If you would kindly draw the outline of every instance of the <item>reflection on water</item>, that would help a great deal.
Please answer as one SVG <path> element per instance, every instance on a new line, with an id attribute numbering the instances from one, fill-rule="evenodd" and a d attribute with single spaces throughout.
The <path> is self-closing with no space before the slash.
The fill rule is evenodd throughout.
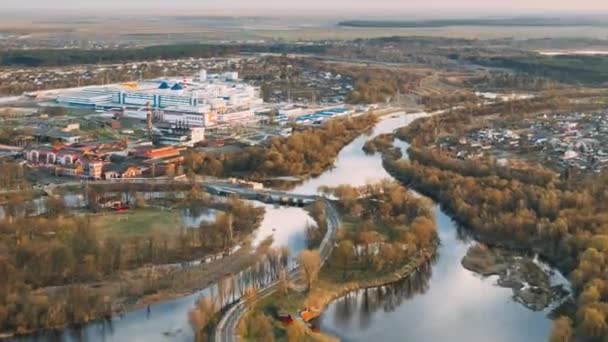
<path id="1" fill-rule="evenodd" d="M 201 223 L 210 223 L 215 222 L 215 220 L 219 211 L 211 208 L 200 208 L 197 207 L 193 208 L 187 208 L 182 211 L 181 218 L 182 223 L 185 228 L 192 229 L 196 229 L 200 227 Z"/>
<path id="2" fill-rule="evenodd" d="M 483 342 L 487 341 L 504 342 L 520 341 L 525 342 L 546 341 L 551 327 L 551 322 L 547 316 L 549 309 L 543 312 L 533 312 L 512 300 L 511 290 L 495 286 L 496 277 L 483 278 L 463 268 L 460 262 L 470 244 L 464 242 L 459 238 L 456 225 L 437 207 L 436 215 L 441 243 L 437 262 L 433 266 L 433 272 L 428 282 L 424 281 L 420 291 L 408 291 L 413 296 L 407 300 L 391 301 L 390 310 L 366 310 L 366 319 L 362 321 L 359 313 L 348 316 L 338 315 L 336 311 L 344 311 L 339 301 L 331 304 L 320 323 L 322 329 L 338 336 L 345 341 L 368 341 L 375 338 L 381 341 L 401 341 L 405 339 L 413 341 L 460 341 Z M 357 312 L 363 310 L 360 304 L 357 308 Z M 359 292 L 355 297 L 362 297 Z"/>
<path id="3" fill-rule="evenodd" d="M 60 341 L 65 342 L 88 341 L 103 341 L 114 342 L 133 341 L 137 342 L 170 341 L 177 341 L 190 342 L 194 340 L 194 336 L 188 322 L 188 312 L 200 296 L 206 296 L 217 292 L 216 286 L 212 285 L 203 290 L 188 296 L 151 306 L 151 314 L 148 316 L 145 308 L 131 312 L 111 320 L 98 321 L 87 324 L 81 327 L 64 329 L 58 332 L 47 332 L 39 335 L 19 338 L 15 341 Z M 258 205 L 264 206 L 266 211 L 264 218 L 256 235 L 256 241 L 260 241 L 273 234 L 273 246 L 288 246 L 292 252 L 292 256 L 298 255 L 305 246 L 305 232 L 307 224 L 314 222 L 305 210 L 301 208 L 290 208 L 280 207 L 254 202 Z M 251 281 L 251 273 L 244 271 L 239 278 L 246 283 Z M 195 214 L 196 220 L 206 213 L 200 212 L 189 212 Z M 209 284 L 201 284 L 202 288 Z"/>
<path id="4" fill-rule="evenodd" d="M 411 277 L 391 286 L 353 293 L 333 303 L 321 318 L 321 328 L 347 341 L 407 341 L 526 342 L 546 341 L 551 323 L 544 312 L 532 312 L 511 299 L 511 290 L 495 286 L 495 278 L 482 278 L 464 269 L 460 263 L 469 245 L 459 238 L 456 225 L 437 207 L 436 219 L 442 244 L 435 264 L 429 265 Z M 77 332 L 65 331 L 58 336 L 48 336 L 41 338 L 20 339 L 26 341 L 193 341 L 193 335 L 187 320 L 187 312 L 201 294 L 207 294 L 215 290 L 213 286 L 196 294 L 153 306 L 151 314 L 148 318 L 145 309 L 132 312 L 108 322 L 88 324 Z M 421 115 L 406 115 L 381 121 L 371 135 L 357 138 L 340 152 L 334 168 L 315 179 L 310 180 L 295 188 L 296 193 L 311 194 L 316 193 L 319 186 L 336 186 L 340 184 L 351 184 L 356 186 L 390 177 L 384 170 L 379 155 L 365 155 L 361 149 L 365 141 L 378 134 L 388 133 L 412 121 Z M 305 211 L 298 208 L 278 208 L 267 205 L 265 218 L 256 237 L 257 243 L 272 233 L 275 245 L 288 245 L 295 256 L 305 245 L 305 228 L 310 219 Z M 406 149 L 408 144 L 396 141 L 396 146 Z"/>
<path id="5" fill-rule="evenodd" d="M 334 168 L 324 173 L 317 178 L 309 180 L 294 188 L 291 192 L 302 194 L 316 194 L 319 186 L 337 186 L 341 184 L 349 184 L 353 186 L 361 186 L 369 183 L 373 183 L 390 176 L 384 169 L 382 165 L 382 161 L 379 155 L 368 155 L 363 152 L 362 148 L 365 142 L 379 135 L 393 132 L 396 128 L 407 125 L 416 119 L 426 114 L 412 114 L 410 115 L 400 115 L 380 121 L 370 134 L 361 136 L 357 138 L 343 149 L 338 156 Z M 398 141 L 396 145 L 406 150 L 408 145 L 404 142 Z"/>
<path id="6" fill-rule="evenodd" d="M 332 315 L 332 319 L 335 324 L 331 329 L 326 330 L 339 336 L 340 331 L 345 331 L 362 328 L 365 329 L 374 323 L 374 317 L 377 312 L 393 312 L 406 301 L 410 299 L 415 295 L 425 293 L 429 287 L 429 283 L 432 273 L 432 269 L 431 262 L 421 266 L 420 269 L 409 277 L 393 284 L 381 287 L 356 291 L 352 292 L 336 301 L 333 310 L 324 313 L 321 320 L 328 315 Z"/>
<path id="7" fill-rule="evenodd" d="M 288 247 L 291 252 L 292 256 L 297 256 L 306 246 L 306 226 L 315 224 L 313 219 L 306 211 L 301 208 L 291 207 L 283 207 L 256 202 L 252 202 L 265 208 L 265 215 L 260 227 L 255 234 L 255 238 L 253 242 L 253 247 L 257 246 L 268 237 L 272 237 L 274 247 Z"/>

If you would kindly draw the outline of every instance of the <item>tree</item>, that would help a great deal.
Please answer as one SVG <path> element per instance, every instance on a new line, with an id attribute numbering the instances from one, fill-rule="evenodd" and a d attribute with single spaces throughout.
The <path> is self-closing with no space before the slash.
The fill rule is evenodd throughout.
<path id="1" fill-rule="evenodd" d="M 420 244 L 420 247 L 426 247 L 431 243 L 434 238 L 436 233 L 435 224 L 431 219 L 424 217 L 417 217 L 412 224 L 411 228 L 413 233 L 415 234 Z"/>
<path id="2" fill-rule="evenodd" d="M 207 297 L 202 297 L 196 304 L 194 308 L 189 311 L 189 320 L 190 324 L 195 332 L 196 336 L 196 342 L 208 340 L 208 336 L 205 330 L 218 310 L 216 299 Z"/>
<path id="3" fill-rule="evenodd" d="M 321 266 L 321 256 L 317 250 L 305 250 L 300 254 L 299 259 L 300 266 L 302 267 L 304 277 L 307 284 L 307 290 L 310 291 L 312 284 L 317 280 L 318 276 Z"/>
<path id="4" fill-rule="evenodd" d="M 145 208 L 146 206 L 146 200 L 143 194 L 139 193 L 136 193 L 135 198 L 135 207 L 138 208 Z"/>
<path id="5" fill-rule="evenodd" d="M 337 266 L 342 268 L 343 270 L 342 278 L 345 279 L 346 277 L 346 272 L 349 266 L 354 255 L 354 243 L 350 240 L 344 240 L 340 241 L 337 247 L 334 251 L 334 259 L 338 265 Z"/>
<path id="6" fill-rule="evenodd" d="M 62 197 L 57 197 L 51 196 L 46 199 L 45 204 L 46 209 L 49 216 L 54 217 L 62 215 L 66 213 L 67 211 L 67 207 L 65 202 Z"/>
<path id="7" fill-rule="evenodd" d="M 579 310 L 579 316 L 581 328 L 584 335 L 594 338 L 603 336 L 606 331 L 607 326 L 604 314 L 599 310 L 595 308 L 591 307 L 584 307 Z"/>
<path id="8" fill-rule="evenodd" d="M 240 334 L 245 337 L 249 340 L 255 341 L 274 342 L 275 340 L 273 332 L 272 322 L 271 318 L 262 313 L 255 313 L 248 316 L 245 320 L 244 325 L 241 325 Z"/>
<path id="9" fill-rule="evenodd" d="M 554 321 L 552 332 L 549 341 L 552 342 L 571 342 L 573 333 L 572 322 L 568 317 L 562 316 Z"/>
<path id="10" fill-rule="evenodd" d="M 205 157 L 202 153 L 192 150 L 190 150 L 185 154 L 184 159 L 184 164 L 187 173 L 196 173 L 200 169 L 204 162 Z"/>
<path id="11" fill-rule="evenodd" d="M 287 329 L 288 341 L 291 342 L 298 342 L 304 338 L 307 334 L 307 329 L 302 322 L 301 322 L 297 320 L 292 323 L 293 324 L 288 325 Z"/>

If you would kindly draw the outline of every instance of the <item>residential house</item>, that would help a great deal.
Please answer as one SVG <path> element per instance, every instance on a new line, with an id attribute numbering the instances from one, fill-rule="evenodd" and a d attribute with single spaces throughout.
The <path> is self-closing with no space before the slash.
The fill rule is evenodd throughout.
<path id="1" fill-rule="evenodd" d="M 104 162 L 96 160 L 90 161 L 85 159 L 81 161 L 83 168 L 83 172 L 82 176 L 90 179 L 97 180 L 102 179 L 103 175 L 103 170 Z"/>

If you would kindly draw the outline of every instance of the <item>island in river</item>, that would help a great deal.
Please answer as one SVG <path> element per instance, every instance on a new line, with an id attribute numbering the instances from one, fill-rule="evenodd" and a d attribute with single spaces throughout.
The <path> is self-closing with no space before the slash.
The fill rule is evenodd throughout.
<path id="1" fill-rule="evenodd" d="M 467 269 L 483 276 L 498 276 L 497 285 L 503 287 L 512 289 L 514 300 L 535 311 L 543 310 L 553 303 L 567 296 L 568 292 L 560 285 L 552 285 L 550 277 L 541 266 L 532 259 L 512 251 L 496 247 L 490 248 L 481 244 L 475 244 L 469 248 L 462 260 L 462 265 Z"/>

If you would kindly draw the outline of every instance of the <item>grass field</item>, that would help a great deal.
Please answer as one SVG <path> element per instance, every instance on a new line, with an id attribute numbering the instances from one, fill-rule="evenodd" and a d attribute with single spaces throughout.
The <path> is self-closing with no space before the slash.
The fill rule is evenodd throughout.
<path id="1" fill-rule="evenodd" d="M 109 212 L 94 216 L 91 219 L 92 224 L 106 237 L 130 237 L 146 235 L 157 232 L 166 233 L 178 233 L 182 225 L 182 220 L 179 211 L 163 211 L 153 208 L 151 209 L 140 209 L 123 212 Z"/>

